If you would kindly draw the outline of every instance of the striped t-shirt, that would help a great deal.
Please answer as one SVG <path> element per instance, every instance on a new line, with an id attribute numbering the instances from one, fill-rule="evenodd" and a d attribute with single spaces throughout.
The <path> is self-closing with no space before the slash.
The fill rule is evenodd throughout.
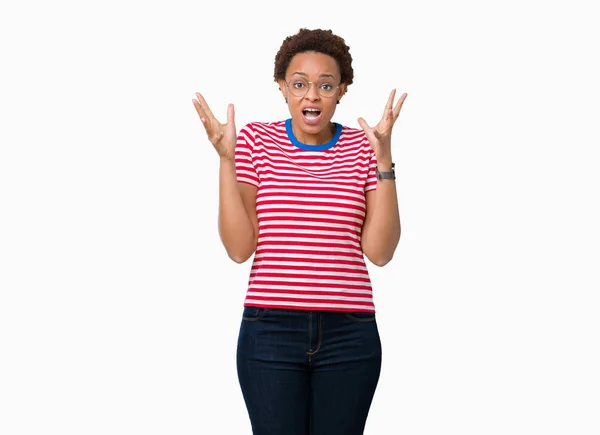
<path id="1" fill-rule="evenodd" d="M 244 305 L 251 306 L 308 310 L 374 311 L 371 283 L 361 247 L 361 233 L 366 211 L 365 192 L 377 188 L 375 155 L 363 130 L 335 124 L 337 130 L 329 143 L 321 145 L 306 145 L 296 140 L 289 120 L 269 123 L 253 122 L 243 127 L 238 135 L 235 153 L 237 180 L 257 187 L 256 209 L 259 232 Z"/>

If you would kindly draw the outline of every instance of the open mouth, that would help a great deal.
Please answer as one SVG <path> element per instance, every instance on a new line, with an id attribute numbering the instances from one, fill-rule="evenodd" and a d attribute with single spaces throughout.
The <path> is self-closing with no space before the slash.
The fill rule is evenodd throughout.
<path id="1" fill-rule="evenodd" d="M 317 122 L 320 118 L 321 114 L 321 110 L 309 108 L 302 110 L 303 115 L 306 122 L 309 123 L 313 123 Z"/>

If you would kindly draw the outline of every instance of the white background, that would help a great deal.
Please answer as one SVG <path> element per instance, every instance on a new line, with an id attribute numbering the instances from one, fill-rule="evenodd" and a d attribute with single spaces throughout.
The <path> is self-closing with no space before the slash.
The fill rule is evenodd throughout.
<path id="1" fill-rule="evenodd" d="M 369 262 L 384 352 L 382 373 L 365 434 L 512 434 L 600 434 L 599 160 L 599 24 L 589 2 L 577 1 L 430 1 L 390 3 L 374 0 L 367 2 L 249 2 L 244 5 L 216 2 L 25 2 L 0 8 L 1 79 L 0 84 L 0 434 L 251 434 L 235 368 L 235 348 L 251 259 L 240 266 L 228 259 L 217 232 L 218 159 L 191 104 L 195 91 L 201 91 L 219 118 L 225 120 L 227 103 L 235 103 L 237 129 L 251 121 L 274 121 L 290 116 L 272 78 L 274 57 L 283 39 L 302 27 L 331 29 L 345 39 L 354 58 L 355 79 L 333 119 L 356 128 L 359 115 L 376 124 L 391 88 L 409 94 L 392 136 L 403 236 L 392 262 L 380 269 Z"/>

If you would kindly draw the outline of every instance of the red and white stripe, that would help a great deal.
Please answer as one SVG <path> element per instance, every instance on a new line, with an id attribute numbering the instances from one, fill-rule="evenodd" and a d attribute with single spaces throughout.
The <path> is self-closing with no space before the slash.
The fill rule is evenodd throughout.
<path id="1" fill-rule="evenodd" d="M 250 274 L 244 306 L 254 306 L 311 310 L 374 311 L 371 284 L 360 242 L 366 207 L 365 192 L 377 188 L 375 155 L 362 129 L 343 127 L 340 138 L 332 148 L 320 151 L 304 150 L 293 144 L 288 137 L 284 121 L 270 123 L 249 123 L 238 134 L 235 156 L 237 180 L 258 187 L 256 207 L 259 229 L 258 243 Z"/>

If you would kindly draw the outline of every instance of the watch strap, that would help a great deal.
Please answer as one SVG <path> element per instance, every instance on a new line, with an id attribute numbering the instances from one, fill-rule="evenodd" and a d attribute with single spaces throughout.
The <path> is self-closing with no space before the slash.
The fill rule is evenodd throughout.
<path id="1" fill-rule="evenodd" d="M 388 172 L 380 172 L 378 168 L 377 166 L 376 168 L 376 175 L 377 179 L 391 179 L 395 180 L 395 165 L 396 164 L 392 163 L 392 170 Z"/>

